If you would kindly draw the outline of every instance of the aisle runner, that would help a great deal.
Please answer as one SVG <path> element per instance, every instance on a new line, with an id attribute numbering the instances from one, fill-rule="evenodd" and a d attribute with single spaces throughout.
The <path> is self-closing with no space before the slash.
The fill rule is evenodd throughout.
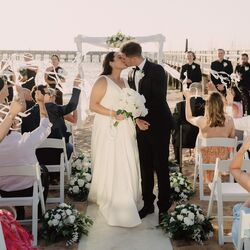
<path id="1" fill-rule="evenodd" d="M 111 227 L 106 224 L 104 219 L 97 209 L 97 205 L 92 204 L 88 206 L 87 213 L 90 217 L 94 219 L 94 224 L 90 232 L 88 237 L 82 237 L 82 238 L 79 244 L 78 250 L 172 250 L 171 242 L 168 238 L 160 229 L 156 229 L 155 227 L 158 221 L 158 214 L 153 214 L 146 217 L 141 225 L 135 228 L 127 228 Z"/>

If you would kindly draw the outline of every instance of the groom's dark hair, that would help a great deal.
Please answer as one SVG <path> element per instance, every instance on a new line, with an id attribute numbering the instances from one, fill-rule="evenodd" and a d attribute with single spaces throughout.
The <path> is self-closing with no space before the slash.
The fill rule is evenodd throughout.
<path id="1" fill-rule="evenodd" d="M 132 41 L 128 42 L 122 45 L 121 49 L 119 50 L 127 56 L 129 57 L 132 56 L 141 56 L 142 52 L 142 48 L 140 44 L 136 42 Z"/>

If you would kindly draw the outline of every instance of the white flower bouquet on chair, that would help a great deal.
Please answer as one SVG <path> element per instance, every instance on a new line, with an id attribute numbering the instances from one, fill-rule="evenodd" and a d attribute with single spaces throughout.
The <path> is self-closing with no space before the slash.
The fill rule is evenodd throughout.
<path id="1" fill-rule="evenodd" d="M 203 244 L 203 241 L 208 239 L 213 236 L 213 229 L 210 218 L 206 218 L 201 208 L 194 204 L 178 205 L 174 210 L 174 211 L 169 214 L 164 214 L 162 217 L 162 221 L 160 227 L 167 233 L 169 237 L 177 240 L 182 239 L 189 240 L 193 240 L 200 244 Z"/>
<path id="2" fill-rule="evenodd" d="M 66 245 L 68 246 L 73 244 L 79 242 L 81 235 L 88 235 L 89 228 L 92 226 L 93 222 L 89 217 L 85 216 L 79 212 L 70 205 L 64 203 L 60 203 L 56 208 L 47 210 L 46 214 L 45 212 L 42 229 L 43 236 L 47 242 L 57 242 L 62 240 L 66 240 Z"/>
<path id="3" fill-rule="evenodd" d="M 76 156 L 73 157 L 71 164 L 71 168 L 72 175 L 75 175 L 77 173 L 81 173 L 82 171 L 87 173 L 91 174 L 91 158 L 89 154 L 81 152 Z"/>
<path id="4" fill-rule="evenodd" d="M 188 201 L 194 194 L 194 192 L 192 188 L 191 184 L 188 180 L 188 178 L 181 173 L 177 172 L 175 172 L 170 174 L 170 182 L 171 194 L 171 198 L 170 196 L 171 201 L 176 202 L 179 204 Z"/>
<path id="5" fill-rule="evenodd" d="M 69 197 L 76 201 L 86 201 L 87 199 L 90 187 L 90 185 L 92 177 L 90 173 L 81 171 L 83 172 L 79 173 L 76 173 L 75 176 L 72 176 L 69 183 L 68 194 Z"/>
<path id="6" fill-rule="evenodd" d="M 145 106 L 146 101 L 144 96 L 139 94 L 138 92 L 130 88 L 123 88 L 121 92 L 121 96 L 120 97 L 117 111 L 117 115 L 124 114 L 127 119 L 129 118 L 134 119 L 138 117 L 143 117 L 147 115 L 148 111 Z M 113 126 L 118 126 L 119 122 L 120 121 L 116 121 Z"/>

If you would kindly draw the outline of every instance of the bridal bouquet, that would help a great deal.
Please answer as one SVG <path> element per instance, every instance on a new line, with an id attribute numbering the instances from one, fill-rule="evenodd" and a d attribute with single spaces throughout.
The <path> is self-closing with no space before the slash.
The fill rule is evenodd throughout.
<path id="1" fill-rule="evenodd" d="M 56 208 L 47 210 L 44 216 L 44 220 L 42 226 L 43 236 L 47 242 L 56 242 L 62 240 L 66 240 L 66 245 L 69 246 L 75 243 L 79 242 L 81 235 L 88 235 L 89 229 L 93 223 L 93 222 L 89 217 L 85 216 L 79 212 L 70 205 L 64 203 L 60 203 Z"/>
<path id="2" fill-rule="evenodd" d="M 191 184 L 188 180 L 186 176 L 185 176 L 181 173 L 176 172 L 170 174 L 170 181 L 171 195 L 170 197 L 171 201 L 174 201 L 178 203 L 186 202 L 190 197 L 194 195 L 194 192 L 192 188 Z"/>
<path id="3" fill-rule="evenodd" d="M 82 171 L 81 173 L 76 173 L 76 175 L 72 177 L 71 177 L 68 190 L 68 196 L 72 198 L 77 201 L 83 201 L 87 200 L 88 195 L 90 187 L 91 179 L 91 174 Z"/>
<path id="4" fill-rule="evenodd" d="M 73 159 L 71 163 L 72 173 L 72 175 L 75 175 L 76 173 L 85 172 L 91 174 L 91 160 L 90 155 L 86 154 L 88 153 L 82 153 L 82 152 L 77 155 L 78 156 L 73 157 Z"/>
<path id="5" fill-rule="evenodd" d="M 193 240 L 200 244 L 203 244 L 203 241 L 208 239 L 213 236 L 213 228 L 211 222 L 211 218 L 206 218 L 201 208 L 194 204 L 187 204 L 185 205 L 178 205 L 172 213 L 168 214 L 164 214 L 162 218 L 163 219 L 160 225 L 161 228 L 167 233 L 170 238 L 176 239 L 180 239 Z"/>
<path id="6" fill-rule="evenodd" d="M 116 113 L 117 113 L 117 115 L 123 114 L 126 118 L 130 118 L 134 119 L 138 117 L 143 116 L 143 117 L 147 115 L 148 111 L 145 106 L 146 101 L 144 96 L 139 94 L 138 92 L 130 88 L 123 88 L 121 92 L 121 95 L 119 99 L 118 109 Z M 114 126 L 117 126 L 119 122 L 117 120 L 114 124 Z"/>

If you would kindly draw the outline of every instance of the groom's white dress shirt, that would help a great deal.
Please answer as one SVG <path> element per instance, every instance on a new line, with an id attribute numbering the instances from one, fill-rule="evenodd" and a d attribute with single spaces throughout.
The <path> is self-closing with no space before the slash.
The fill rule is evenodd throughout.
<path id="1" fill-rule="evenodd" d="M 8 136 L 6 136 L 0 144 L 0 170 L 1 172 L 1 167 L 29 165 L 33 165 L 37 163 L 37 160 L 35 152 L 37 147 L 44 141 L 51 132 L 51 124 L 48 118 L 42 118 L 40 121 L 40 125 L 34 131 L 22 134 L 13 130 Z M 15 191 L 30 188 L 33 184 L 33 177 L 17 176 L 9 176 L 7 177 L 0 177 L 0 189 L 4 191 Z"/>
<path id="2" fill-rule="evenodd" d="M 135 74 L 135 83 L 136 89 L 138 92 L 138 87 L 140 79 L 139 76 L 138 71 L 136 71 Z M 142 71 L 144 66 L 146 62 L 146 60 L 145 58 L 139 66 L 138 64 L 139 69 Z"/>

